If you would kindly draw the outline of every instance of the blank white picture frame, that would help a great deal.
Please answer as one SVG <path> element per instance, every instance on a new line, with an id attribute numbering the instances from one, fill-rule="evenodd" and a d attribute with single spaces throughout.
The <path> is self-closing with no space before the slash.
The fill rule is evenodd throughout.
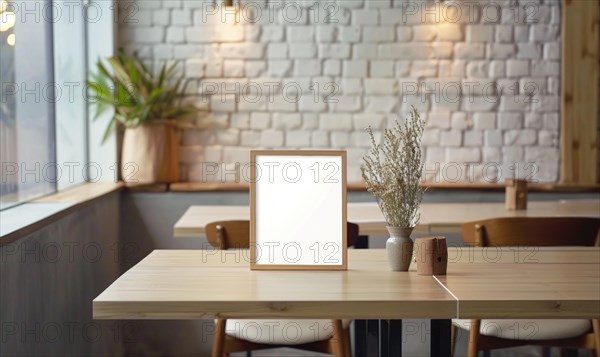
<path id="1" fill-rule="evenodd" d="M 250 208 L 251 212 L 250 237 L 251 269 L 256 270 L 347 270 L 347 188 L 346 151 L 267 150 L 251 151 L 250 176 Z"/>

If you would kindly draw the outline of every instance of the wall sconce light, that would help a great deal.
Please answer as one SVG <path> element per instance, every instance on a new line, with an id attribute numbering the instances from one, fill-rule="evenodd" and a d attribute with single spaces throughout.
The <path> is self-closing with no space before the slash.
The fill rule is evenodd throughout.
<path id="1" fill-rule="evenodd" d="M 224 23 L 229 23 L 227 24 L 234 25 L 239 23 L 239 6 L 240 6 L 239 2 L 232 0 L 220 0 L 221 5 L 223 8 L 223 15 Z M 232 20 L 229 20 L 230 17 L 233 16 Z"/>

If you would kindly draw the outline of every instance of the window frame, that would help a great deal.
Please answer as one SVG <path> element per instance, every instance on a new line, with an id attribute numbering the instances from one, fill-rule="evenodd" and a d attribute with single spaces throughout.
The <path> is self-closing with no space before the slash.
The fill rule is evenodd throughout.
<path id="1" fill-rule="evenodd" d="M 113 114 L 109 111 L 95 119 L 94 106 L 84 97 L 82 114 L 84 142 L 83 144 L 84 158 L 83 168 L 75 174 L 85 179 L 60 186 L 59 179 L 56 175 L 52 178 L 53 184 L 53 190 L 39 195 L 34 195 L 18 201 L 4 207 L 0 207 L 0 211 L 5 211 L 26 204 L 35 204 L 35 201 L 69 190 L 76 189 L 88 183 L 103 182 L 111 182 L 116 183 L 118 179 L 117 150 L 117 135 L 112 135 L 104 142 L 102 141 L 104 130 Z M 107 15 L 90 22 L 86 15 L 81 21 L 83 28 L 83 67 L 85 71 L 84 76 L 81 80 L 83 87 L 87 87 L 86 82 L 91 72 L 95 70 L 96 61 L 101 58 L 107 58 L 114 55 L 116 51 L 116 31 L 118 23 L 115 21 L 117 14 L 114 0 L 79 0 L 86 13 L 93 6 L 95 11 L 100 11 Z M 48 164 L 59 165 L 63 164 L 58 154 L 58 140 L 56 126 L 58 121 L 56 110 L 57 104 L 55 92 L 52 96 L 54 102 L 51 106 L 53 127 L 49 134 L 55 141 L 50 149 L 53 153 L 53 158 Z M 51 21 L 49 34 L 46 34 L 51 48 L 50 63 L 46 63 L 51 69 L 49 82 L 55 83 L 55 55 L 54 30 L 55 22 Z M 41 4 L 62 2 L 60 0 L 40 0 Z M 84 96 L 85 92 L 83 88 L 80 93 Z M 3 201 L 5 196 L 1 196 Z"/>

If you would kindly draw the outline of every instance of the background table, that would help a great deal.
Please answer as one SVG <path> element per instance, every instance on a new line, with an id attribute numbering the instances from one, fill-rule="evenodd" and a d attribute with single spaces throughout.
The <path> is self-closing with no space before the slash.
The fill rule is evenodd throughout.
<path id="1" fill-rule="evenodd" d="M 93 314 L 96 319 L 209 319 L 216 317 L 237 318 L 318 318 L 382 319 L 423 318 L 443 322 L 432 327 L 432 354 L 447 354 L 449 350 L 449 318 L 600 318 L 600 248 L 465 248 L 449 248 L 449 275 L 440 277 L 416 275 L 413 265 L 410 272 L 390 272 L 384 250 L 349 250 L 349 271 L 250 271 L 247 251 L 228 251 L 206 250 L 172 251 L 156 250 L 123 275 L 93 301 Z"/>
<path id="2" fill-rule="evenodd" d="M 420 223 L 415 232 L 435 234 L 458 232 L 462 223 L 484 219 L 506 217 L 558 217 L 565 216 L 596 217 L 600 218 L 600 200 L 584 200 L 580 201 L 558 201 L 528 202 L 528 209 L 521 211 L 507 211 L 503 203 L 423 203 L 420 208 L 421 218 Z M 204 226 L 210 222 L 224 220 L 249 220 L 249 206 L 191 206 L 177 222 L 174 227 L 174 237 L 198 237 L 204 235 Z M 381 212 L 376 203 L 348 203 L 348 220 L 359 225 L 361 235 L 387 234 L 385 221 Z"/>

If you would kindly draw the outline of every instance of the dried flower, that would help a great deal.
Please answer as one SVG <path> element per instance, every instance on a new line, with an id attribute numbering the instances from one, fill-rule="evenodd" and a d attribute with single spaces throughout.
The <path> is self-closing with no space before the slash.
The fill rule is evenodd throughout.
<path id="1" fill-rule="evenodd" d="M 416 110 L 413 106 L 410 116 L 402 126 L 398 120 L 394 128 L 384 130 L 383 144 L 377 145 L 371 128 L 366 128 L 371 139 L 372 147 L 363 159 L 364 163 L 361 167 L 362 176 L 366 184 L 367 190 L 375 196 L 389 226 L 398 227 L 413 227 L 418 224 L 420 216 L 418 211 L 425 189 L 420 186 L 423 165 L 420 145 L 424 128 L 424 123 Z"/>

